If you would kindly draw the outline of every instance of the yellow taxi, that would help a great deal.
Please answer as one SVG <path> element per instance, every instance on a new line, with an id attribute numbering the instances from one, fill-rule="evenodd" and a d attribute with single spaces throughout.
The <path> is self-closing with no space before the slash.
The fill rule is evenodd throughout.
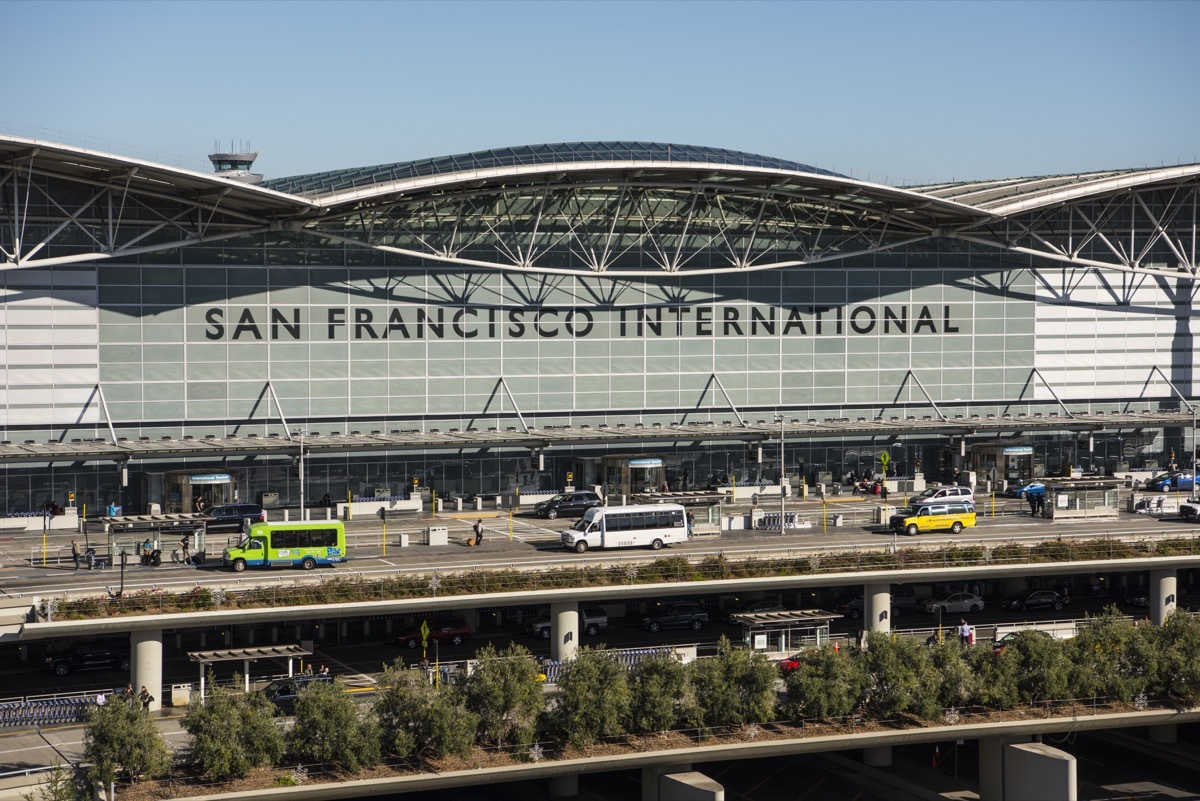
<path id="1" fill-rule="evenodd" d="M 951 503 L 925 504 L 920 506 L 915 510 L 893 515 L 889 518 L 889 526 L 897 533 L 905 533 L 911 536 L 928 531 L 949 530 L 956 534 L 965 527 L 977 525 L 975 508 L 973 504 L 964 502 Z"/>

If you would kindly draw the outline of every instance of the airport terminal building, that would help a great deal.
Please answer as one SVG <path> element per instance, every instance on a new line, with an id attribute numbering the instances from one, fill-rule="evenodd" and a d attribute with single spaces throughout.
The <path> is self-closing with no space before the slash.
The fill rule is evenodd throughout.
<path id="1" fill-rule="evenodd" d="M 945 480 L 956 468 L 1012 480 L 1077 466 L 1098 472 L 1193 461 L 1194 340 L 1200 164 L 898 188 L 862 181 L 803 164 L 714 148 L 633 142 L 539 145 L 251 182 L 247 155 L 214 155 L 214 174 L 32 139 L 4 136 L 0 140 L 2 494 L 9 515 L 75 494 L 80 502 L 185 511 L 193 493 L 217 492 L 216 502 L 271 492 L 296 503 L 303 452 L 303 498 L 405 494 L 415 485 L 445 494 L 506 493 L 581 484 L 623 489 L 779 479 L 779 470 L 808 477 L 878 471 L 885 451 L 893 472 Z"/>

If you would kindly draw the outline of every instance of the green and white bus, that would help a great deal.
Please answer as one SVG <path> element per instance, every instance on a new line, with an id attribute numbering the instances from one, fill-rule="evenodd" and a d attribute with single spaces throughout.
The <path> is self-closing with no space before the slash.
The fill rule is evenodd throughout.
<path id="1" fill-rule="evenodd" d="M 223 549 L 222 565 L 240 573 L 248 567 L 299 567 L 308 571 L 319 565 L 327 565 L 346 561 L 346 544 L 344 524 L 339 521 L 307 521 L 303 522 L 272 523 L 266 522 L 252 524 L 238 545 Z"/>

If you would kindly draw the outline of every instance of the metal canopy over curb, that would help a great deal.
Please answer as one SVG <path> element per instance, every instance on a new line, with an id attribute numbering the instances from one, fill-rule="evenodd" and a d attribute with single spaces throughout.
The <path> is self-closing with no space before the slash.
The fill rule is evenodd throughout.
<path id="1" fill-rule="evenodd" d="M 223 649 L 188 652 L 189 660 L 204 664 L 253 659 L 280 658 L 291 658 L 311 655 L 313 651 L 297 645 L 275 645 L 271 646 L 231 649 Z"/>

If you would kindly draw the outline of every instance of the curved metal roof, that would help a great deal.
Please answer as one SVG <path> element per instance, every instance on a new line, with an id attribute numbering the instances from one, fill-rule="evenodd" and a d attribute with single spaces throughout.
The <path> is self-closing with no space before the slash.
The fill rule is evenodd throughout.
<path id="1" fill-rule="evenodd" d="M 1084 173 L 912 186 L 905 188 L 921 194 L 964 204 L 1002 216 L 1009 215 L 1130 188 L 1190 179 L 1200 175 L 1200 165 L 1193 164 L 1170 167 L 1113 170 Z"/>
<path id="2" fill-rule="evenodd" d="M 278 191 L 309 196 L 316 196 L 369 186 L 434 175 L 520 166 L 600 162 L 638 161 L 722 164 L 801 172 L 840 178 L 846 177 L 837 173 L 804 164 L 726 149 L 664 143 L 640 142 L 579 142 L 517 146 L 456 155 L 352 169 L 334 170 L 266 181 L 261 186 Z"/>

